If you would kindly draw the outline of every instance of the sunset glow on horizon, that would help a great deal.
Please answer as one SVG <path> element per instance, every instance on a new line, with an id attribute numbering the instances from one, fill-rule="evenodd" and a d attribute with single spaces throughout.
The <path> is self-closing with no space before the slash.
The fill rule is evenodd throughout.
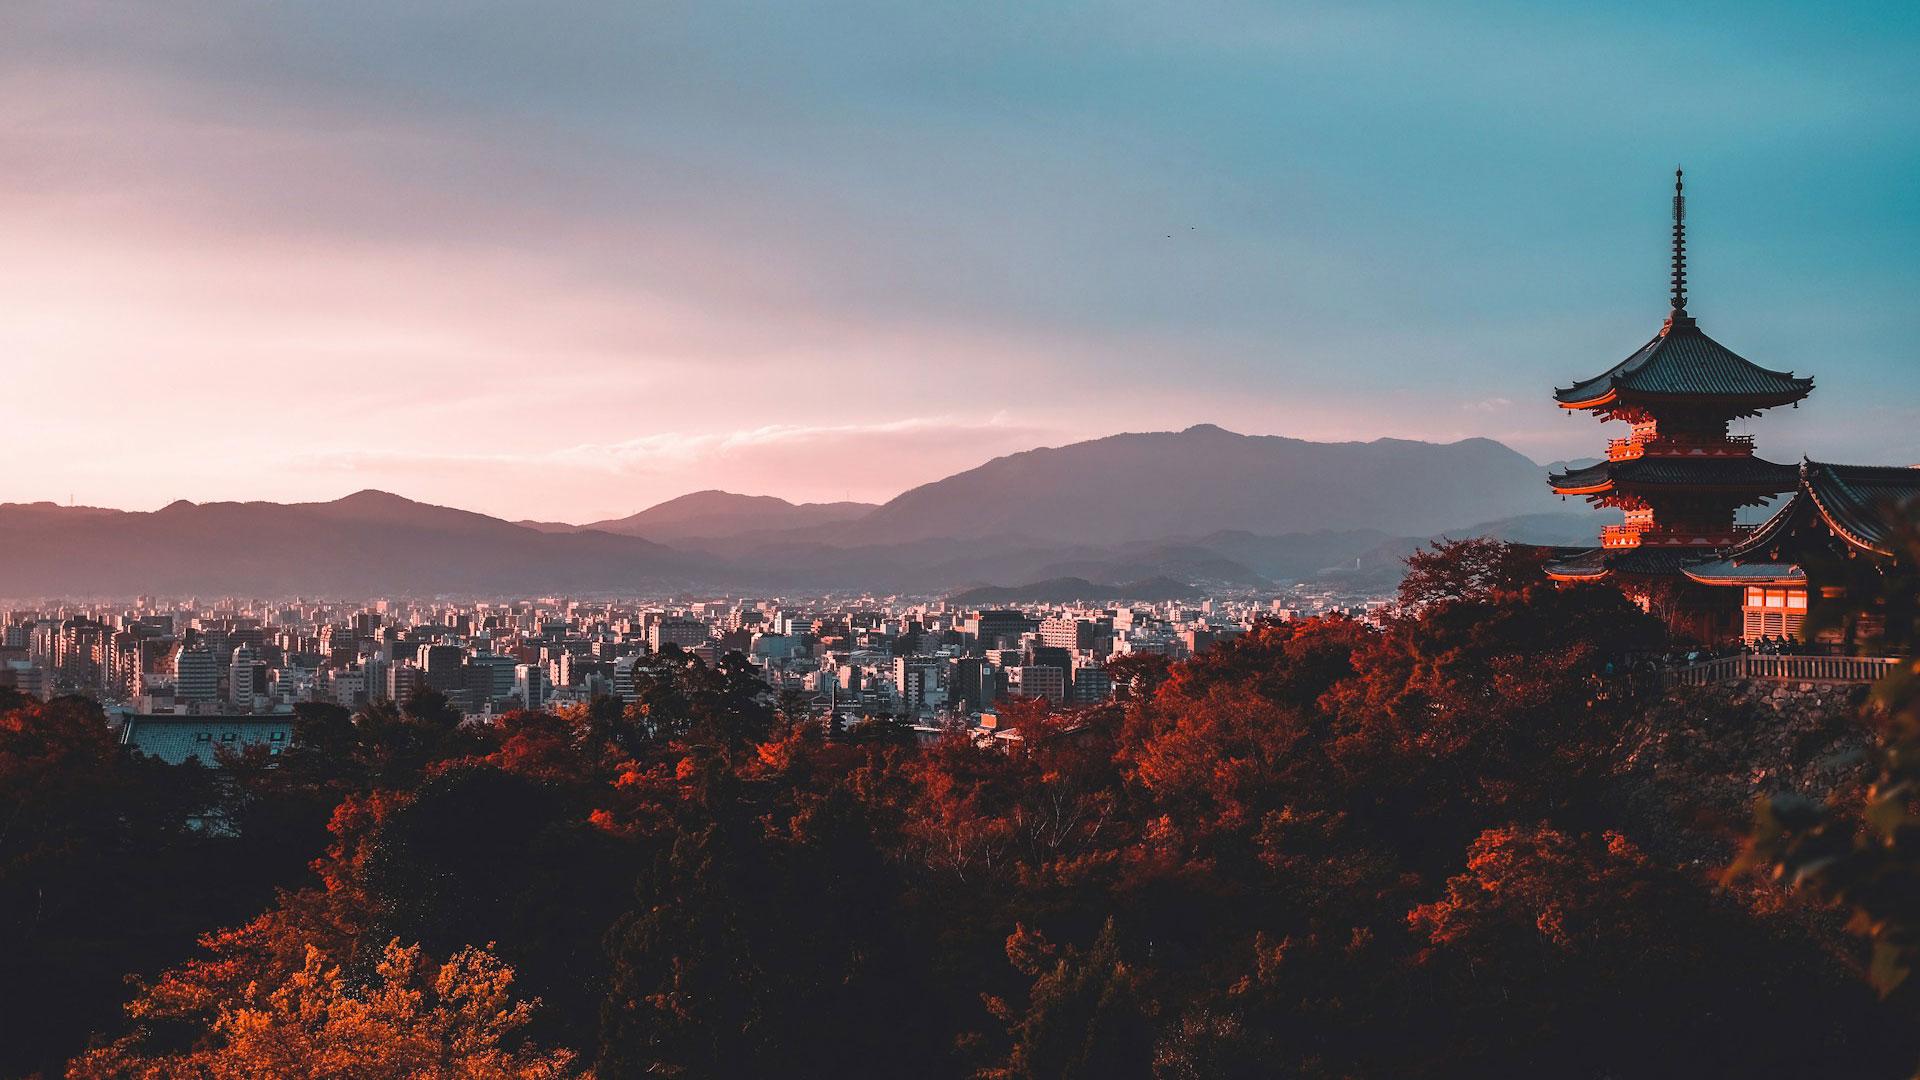
<path id="1" fill-rule="evenodd" d="M 1540 462 L 1589 455 L 1605 433 L 1553 406 L 1550 390 L 1618 362 L 1656 330 L 1665 312 L 1666 195 L 1676 161 L 1688 167 L 1695 315 L 1716 338 L 1759 364 L 1819 378 L 1807 406 L 1755 422 L 1774 458 L 1920 463 L 1920 283 L 1916 11 L 1603 8 L 1569 16 L 1499 5 L 1456 17 L 1284 5 L 1053 6 L 1012 14 L 966 5 L 586 5 L 558 25 L 532 9 L 321 4 L 136 6 L 26 2 L 0 13 L 0 430 L 40 468 L 0 479 L 0 502 L 47 500 L 147 510 L 183 499 L 324 500 L 366 487 L 508 517 L 588 522 L 707 487 L 807 501 L 877 500 L 1010 452 L 1110 434 L 1214 423 L 1235 431 L 1322 440 L 1496 438 Z M 1734 46 L 1701 56 L 1688 45 L 1690 24 L 1716 23 Z"/>

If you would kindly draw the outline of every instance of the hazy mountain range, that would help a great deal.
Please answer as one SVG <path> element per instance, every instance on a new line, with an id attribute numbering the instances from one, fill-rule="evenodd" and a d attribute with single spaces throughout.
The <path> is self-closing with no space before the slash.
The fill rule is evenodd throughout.
<path id="1" fill-rule="evenodd" d="M 631 581 L 634 588 L 675 585 L 706 570 L 706 561 L 643 539 L 598 532 L 546 533 L 476 513 L 423 504 L 382 492 L 363 491 L 332 502 L 307 504 L 178 502 L 149 514 L 41 504 L 0 504 L 0 595 L 19 597 L 213 594 L 366 596 L 405 593 L 518 593 L 565 589 L 596 590 Z"/>
<path id="2" fill-rule="evenodd" d="M 1233 530 L 1267 534 L 1364 528 L 1419 534 L 1546 509 L 1539 465 L 1499 443 L 1479 438 L 1441 445 L 1387 438 L 1364 443 L 1317 443 L 1275 436 L 1244 436 L 1203 424 L 1180 432 L 1117 435 L 1061 447 L 1013 454 L 902 494 L 857 523 L 863 531 L 897 540 L 1014 535 L 1078 542 L 1123 542 Z"/>
<path id="3" fill-rule="evenodd" d="M 793 504 L 777 498 L 702 491 L 653 506 L 628 517 L 585 524 L 503 520 L 368 490 L 328 503 L 176 503 L 151 513 L 39 504 L 0 504 L 0 596 L 265 595 L 498 595 L 839 590 L 933 593 L 1026 582 L 1121 582 L 1246 588 L 1331 574 L 1392 583 L 1404 554 L 1431 536 L 1489 534 L 1539 543 L 1581 543 L 1594 537 L 1598 518 L 1580 507 L 1570 513 L 1546 491 L 1541 467 L 1494 441 L 1318 443 L 1199 427 L 1179 432 L 1128 434 L 1014 454 L 909 491 L 886 503 Z"/>
<path id="4" fill-rule="evenodd" d="M 853 502 L 795 504 L 776 497 L 740 495 L 712 489 L 681 496 L 625 517 L 578 525 L 526 521 L 517 523 L 552 533 L 590 530 L 641 537 L 663 543 L 733 536 L 754 531 L 779 531 L 859 520 L 878 508 L 876 504 Z"/>

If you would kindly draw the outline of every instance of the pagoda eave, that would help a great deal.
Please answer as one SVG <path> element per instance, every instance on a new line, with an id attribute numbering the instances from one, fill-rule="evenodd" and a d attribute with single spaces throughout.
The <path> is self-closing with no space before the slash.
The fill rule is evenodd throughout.
<path id="1" fill-rule="evenodd" d="M 1755 498 L 1793 489 L 1797 485 L 1798 473 L 1794 466 L 1772 463 L 1746 454 L 1730 454 L 1721 456 L 1665 455 L 1613 459 L 1547 477 L 1550 488 L 1560 495 L 1600 496 L 1616 492 L 1628 495 L 1667 496 L 1700 493 L 1735 494 Z"/>
<path id="2" fill-rule="evenodd" d="M 1610 577 L 1622 580 L 1641 581 L 1672 580 L 1683 576 L 1686 568 L 1714 558 L 1710 551 L 1675 546 L 1666 548 L 1596 548 L 1547 563 L 1543 569 L 1547 576 L 1557 581 L 1568 582 L 1593 581 Z"/>
<path id="3" fill-rule="evenodd" d="M 1599 408 L 1617 400 L 1619 394 L 1610 388 L 1604 395 L 1594 398 L 1577 401 L 1557 401 L 1560 408 L 1571 411 L 1579 411 Z"/>
<path id="4" fill-rule="evenodd" d="M 1827 528 L 1846 542 L 1871 554 L 1890 559 L 1897 555 L 1891 547 L 1875 544 L 1874 540 L 1851 528 L 1842 514 L 1836 512 L 1836 508 L 1822 494 L 1817 485 L 1806 484 L 1806 490 Z"/>
<path id="5" fill-rule="evenodd" d="M 1810 380 L 1806 389 L 1766 395 L 1671 394 L 1650 394 L 1610 388 L 1600 396 L 1574 401 L 1557 401 L 1558 407 L 1570 411 L 1593 411 L 1600 414 L 1602 419 L 1615 415 L 1665 407 L 1687 408 L 1723 412 L 1732 418 L 1758 417 L 1763 410 L 1792 404 L 1808 396 L 1812 389 Z"/>
<path id="6" fill-rule="evenodd" d="M 1556 494 L 1564 496 L 1582 496 L 1604 494 L 1615 489 L 1610 481 L 1601 485 L 1584 487 L 1561 487 L 1556 485 L 1552 487 L 1552 491 Z"/>
<path id="7" fill-rule="evenodd" d="M 1752 499 L 1764 499 L 1791 489 L 1768 482 L 1664 484 L 1657 483 L 1619 482 L 1609 480 L 1598 485 L 1577 487 L 1553 486 L 1551 490 L 1556 494 L 1564 496 L 1641 495 L 1648 493 L 1669 495 L 1688 492 L 1710 492 L 1720 494 L 1740 494 Z"/>
<path id="8" fill-rule="evenodd" d="M 1607 577 L 1611 570 L 1606 551 L 1596 548 L 1573 552 L 1562 558 L 1547 562 L 1543 568 L 1546 575 L 1552 580 L 1565 583 L 1598 581 Z"/>
<path id="9" fill-rule="evenodd" d="M 1688 567 L 1683 571 L 1688 578 L 1703 585 L 1722 586 L 1805 586 L 1807 580 L 1804 568 L 1788 563 L 1755 563 L 1739 564 L 1726 559 Z"/>

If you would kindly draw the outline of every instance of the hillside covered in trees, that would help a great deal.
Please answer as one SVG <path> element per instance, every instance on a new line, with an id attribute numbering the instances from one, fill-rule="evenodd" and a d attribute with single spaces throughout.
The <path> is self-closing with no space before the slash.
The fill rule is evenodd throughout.
<path id="1" fill-rule="evenodd" d="M 1778 738 L 1768 717 L 1702 690 L 1672 696 L 1603 675 L 1660 640 L 1660 627 L 1605 587 L 1549 588 L 1529 550 L 1475 541 L 1414 559 L 1400 614 L 1382 630 L 1338 618 L 1267 624 L 1184 665 L 1130 661 L 1122 701 L 1074 713 L 1016 705 L 1017 748 L 980 748 L 959 734 L 927 747 L 885 722 L 832 734 L 765 690 L 735 657 L 711 669 L 688 657 L 640 683 L 637 702 L 467 726 L 430 694 L 361 713 L 302 706 L 295 745 L 280 756 L 174 768 L 126 756 L 89 701 L 0 702 L 0 1074 L 86 1077 L 751 1077 L 902 1076 L 1018 1078 L 1910 1076 L 1920 1056 L 1913 985 L 1913 724 L 1904 699 L 1865 703 Z M 1756 827 L 1751 798 L 1776 794 Z"/>

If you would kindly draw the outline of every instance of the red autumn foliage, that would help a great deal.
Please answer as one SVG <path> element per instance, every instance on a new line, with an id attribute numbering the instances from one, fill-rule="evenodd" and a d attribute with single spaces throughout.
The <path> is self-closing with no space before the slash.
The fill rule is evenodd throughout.
<path id="1" fill-rule="evenodd" d="M 1263 624 L 1187 663 L 1139 666 L 1131 697 L 1091 710 L 1019 702 L 1001 713 L 1022 738 L 983 746 L 959 734 L 920 748 L 888 728 L 833 738 L 755 686 L 748 671 L 688 661 L 643 682 L 636 703 L 451 728 L 430 699 L 355 717 L 312 711 L 293 750 L 234 785 L 127 760 L 81 704 L 0 710 L 0 807 L 35 832 L 0 831 L 0 898 L 14 952 L 0 951 L 16 996 L 65 991 L 92 1001 L 81 1021 L 7 1058 L 13 1072 L 81 1056 L 76 1075 L 186 1075 L 212 1061 L 427 1061 L 456 1076 L 470 1040 L 510 1075 L 574 1067 L 556 1047 L 606 1076 L 1381 1077 L 1815 1074 L 1904 1077 L 1920 1053 L 1906 1004 L 1875 999 L 1832 929 L 1799 907 L 1757 911 L 1648 839 L 1690 826 L 1639 798 L 1613 760 L 1620 730 L 1645 703 L 1608 686 L 1605 668 L 1659 634 L 1641 614 L 1603 590 L 1539 588 L 1522 574 L 1535 554 L 1476 545 L 1443 548 L 1418 562 L 1409 602 L 1378 627 L 1338 617 Z M 84 954 L 82 923 L 35 942 L 32 881 L 66 880 L 65 897 L 100 887 L 162 888 L 183 859 L 249 905 L 139 951 L 110 978 L 56 970 L 55 956 Z M 463 1026 L 424 957 L 457 962 L 451 987 L 513 987 L 485 999 L 509 1024 Z M 229 814 L 240 835 L 197 838 L 170 807 Z M 202 858 L 291 845 L 311 867 Z M 124 1019 L 112 1015 L 126 967 L 143 977 Z M 325 1023 L 306 1004 L 378 1019 L 373 1027 Z M 287 1025 L 289 1057 L 262 1057 L 273 1026 Z M 419 943 L 413 960 L 395 961 L 393 942 Z"/>

